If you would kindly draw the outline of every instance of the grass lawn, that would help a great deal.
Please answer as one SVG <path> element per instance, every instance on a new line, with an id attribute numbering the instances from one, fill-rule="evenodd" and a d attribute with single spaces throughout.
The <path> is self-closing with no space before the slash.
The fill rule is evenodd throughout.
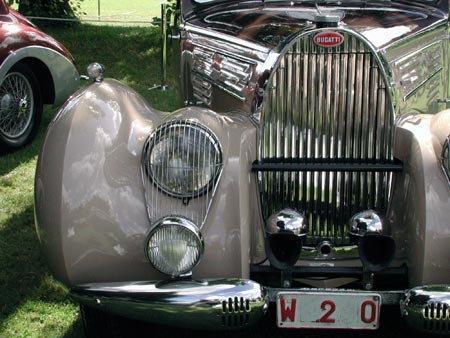
<path id="1" fill-rule="evenodd" d="M 30 145 L 11 153 L 0 153 L 0 332 L 0 338 L 19 337 L 63 337 L 68 338 L 83 337 L 82 328 L 77 306 L 71 302 L 65 289 L 52 278 L 40 253 L 34 227 L 33 201 L 34 175 L 37 156 L 46 127 L 56 112 L 55 108 L 47 107 L 45 112 L 40 130 L 36 138 Z M 88 63 L 95 61 L 103 63 L 107 69 L 106 76 L 116 78 L 129 85 L 142 94 L 150 104 L 161 110 L 174 110 L 180 105 L 176 89 L 161 92 L 157 90 L 151 91 L 147 89 L 160 82 L 159 29 L 153 26 L 137 27 L 101 26 L 83 24 L 74 28 L 45 28 L 44 30 L 58 39 L 71 51 L 83 73 Z M 168 74 L 168 84 L 178 84 L 177 69 L 172 67 Z M 172 50 L 169 55 L 177 55 L 176 51 Z M 173 59 L 170 64 L 178 65 Z"/>
<path id="2" fill-rule="evenodd" d="M 161 1 L 157 0 L 135 0 L 131 1 L 115 0 L 81 0 L 79 3 L 80 7 L 78 11 L 80 14 L 79 16 L 81 20 L 89 22 L 97 22 L 114 24 L 118 21 L 122 24 L 127 23 L 135 23 L 144 25 L 152 22 L 154 17 L 160 17 L 161 13 Z M 17 10 L 18 6 L 17 0 L 12 6 L 12 7 Z M 77 4 L 76 0 L 72 3 Z"/>
<path id="3" fill-rule="evenodd" d="M 82 19 L 95 20 L 100 15 L 102 21 L 109 20 L 113 21 L 117 20 L 138 21 L 144 21 L 151 22 L 153 17 L 159 17 L 161 12 L 160 5 L 161 1 L 147 0 L 124 1 L 122 0 L 84 0 L 79 4 L 81 5 Z"/>

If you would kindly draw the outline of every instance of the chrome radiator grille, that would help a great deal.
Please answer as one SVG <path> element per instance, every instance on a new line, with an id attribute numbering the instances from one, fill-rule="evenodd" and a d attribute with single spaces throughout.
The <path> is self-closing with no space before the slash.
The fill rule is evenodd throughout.
<path id="1" fill-rule="evenodd" d="M 302 35 L 284 50 L 269 80 L 264 99 L 261 120 L 260 146 L 258 164 L 272 164 L 258 172 L 263 216 L 266 220 L 273 212 L 289 207 L 303 213 L 307 217 L 309 224 L 308 241 L 312 244 L 324 239 L 332 239 L 335 246 L 349 243 L 346 224 L 351 215 L 361 210 L 372 209 L 384 212 L 387 207 L 392 177 L 392 173 L 388 165 L 394 162 L 392 151 L 394 114 L 385 79 L 374 54 L 362 41 L 345 32 L 341 32 L 345 39 L 341 45 L 330 48 L 316 46 L 313 41 L 314 34 Z"/>

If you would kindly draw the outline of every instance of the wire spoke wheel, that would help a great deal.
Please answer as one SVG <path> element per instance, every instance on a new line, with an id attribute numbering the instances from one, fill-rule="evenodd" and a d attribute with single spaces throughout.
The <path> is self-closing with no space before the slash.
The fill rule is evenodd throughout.
<path id="1" fill-rule="evenodd" d="M 3 141 L 7 146 L 18 147 L 23 145 L 29 141 L 33 135 L 40 118 L 42 110 L 42 105 L 40 102 L 40 94 L 36 79 L 28 67 L 24 65 L 16 65 L 10 71 L 3 80 L 0 86 L 0 141 Z"/>
<path id="2" fill-rule="evenodd" d="M 20 73 L 14 72 L 7 75 L 0 88 L 0 129 L 3 134 L 8 137 L 13 138 L 19 137 L 25 133 L 31 122 L 34 102 L 33 92 L 31 88 L 31 85 L 26 77 Z"/>

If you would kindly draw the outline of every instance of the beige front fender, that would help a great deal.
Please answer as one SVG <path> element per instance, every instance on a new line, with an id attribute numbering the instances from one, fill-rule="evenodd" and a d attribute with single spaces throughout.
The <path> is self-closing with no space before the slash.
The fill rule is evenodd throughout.
<path id="1" fill-rule="evenodd" d="M 160 280 L 168 278 L 152 268 L 145 256 L 145 243 L 152 226 L 148 215 L 141 169 L 142 150 L 146 140 L 158 125 L 172 119 L 194 119 L 203 124 L 217 135 L 223 148 L 224 155 L 223 174 L 202 231 L 205 241 L 205 254 L 193 273 L 193 278 L 228 277 L 249 277 L 249 268 L 252 228 L 257 227 L 258 203 L 255 178 L 251 171 L 251 165 L 256 156 L 256 127 L 248 115 L 237 113 L 220 115 L 208 109 L 197 107 L 187 107 L 169 114 L 153 109 L 135 92 L 116 81 L 110 79 L 94 84 L 79 92 L 63 106 L 49 128 L 42 147 L 37 166 L 35 189 L 36 226 L 45 255 L 55 277 L 70 287 L 80 283 L 150 280 Z"/>

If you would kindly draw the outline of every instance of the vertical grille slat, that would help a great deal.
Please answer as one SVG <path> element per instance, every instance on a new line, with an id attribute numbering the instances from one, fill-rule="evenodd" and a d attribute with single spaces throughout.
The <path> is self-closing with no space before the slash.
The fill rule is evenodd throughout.
<path id="1" fill-rule="evenodd" d="M 344 44 L 331 48 L 318 47 L 313 42 L 313 33 L 301 36 L 283 51 L 267 87 L 263 105 L 261 125 L 259 162 L 267 161 L 314 163 L 384 163 L 393 161 L 392 142 L 394 114 L 387 91 L 385 80 L 373 52 L 358 38 L 346 32 L 340 32 L 345 38 Z M 289 207 L 305 214 L 309 223 L 309 241 L 315 241 L 332 237 L 337 245 L 348 243 L 346 223 L 353 213 L 371 208 L 383 212 L 387 210 L 392 172 L 360 172 L 325 170 L 320 171 L 265 171 L 259 173 L 261 200 L 264 219 L 283 208 Z"/>

